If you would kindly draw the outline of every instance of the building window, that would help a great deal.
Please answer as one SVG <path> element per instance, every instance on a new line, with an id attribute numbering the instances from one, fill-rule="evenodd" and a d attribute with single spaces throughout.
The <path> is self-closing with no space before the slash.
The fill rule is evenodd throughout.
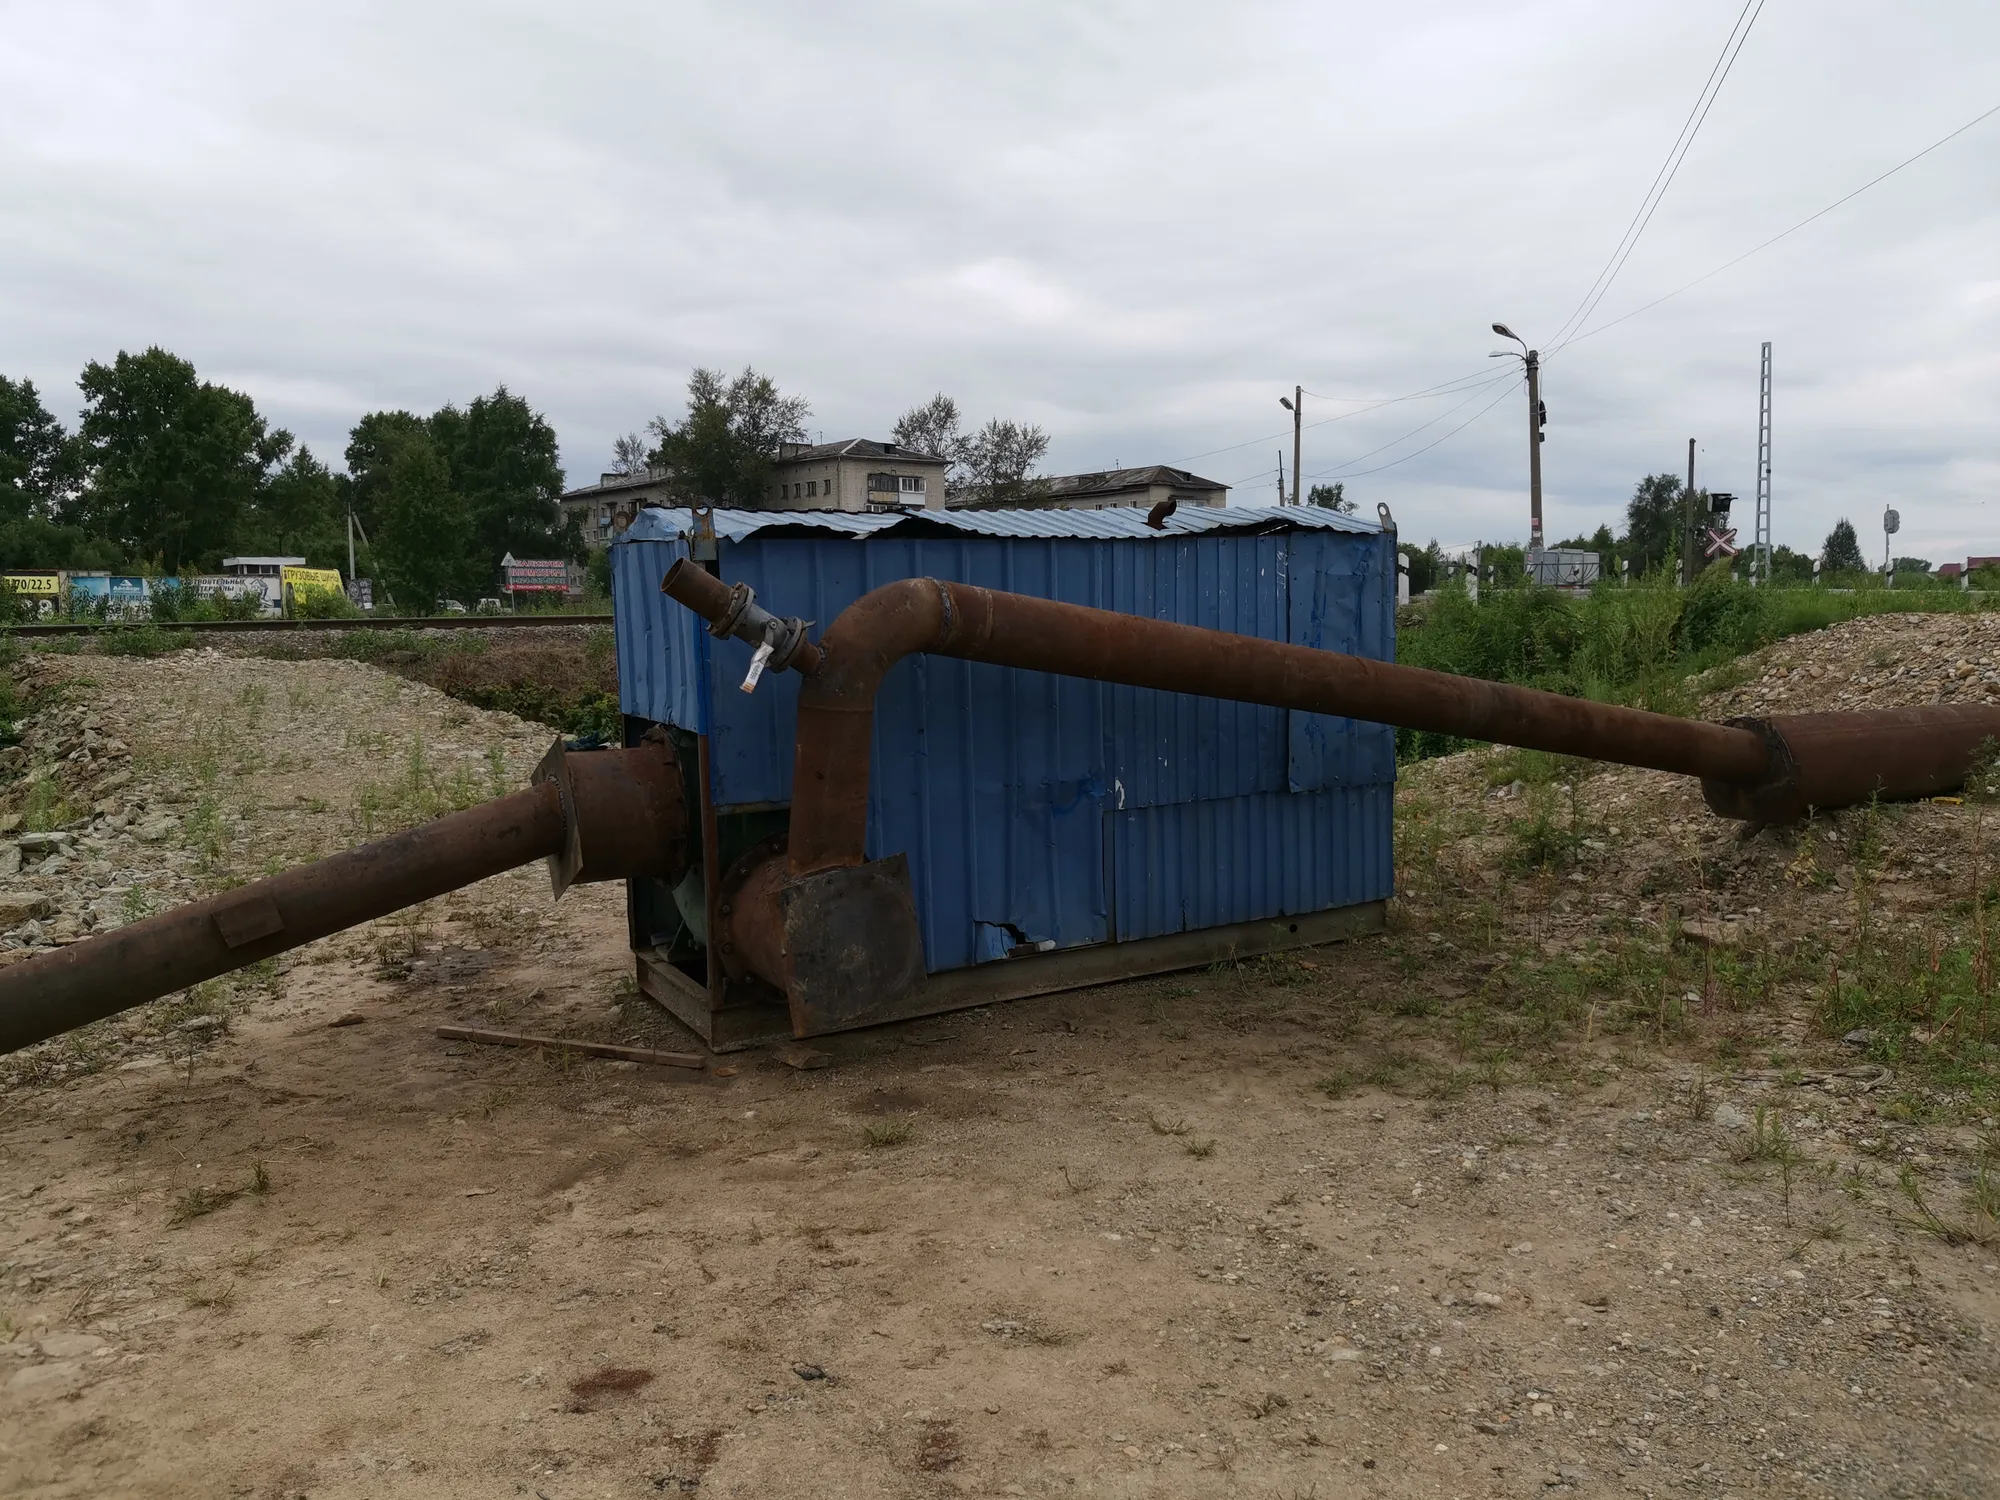
<path id="1" fill-rule="evenodd" d="M 923 504 L 926 482 L 922 475 L 877 474 L 867 475 L 867 486 L 870 504 Z"/>
<path id="2" fill-rule="evenodd" d="M 818 491 L 818 481 L 807 481 L 807 494 L 809 498 L 817 497 Z"/>

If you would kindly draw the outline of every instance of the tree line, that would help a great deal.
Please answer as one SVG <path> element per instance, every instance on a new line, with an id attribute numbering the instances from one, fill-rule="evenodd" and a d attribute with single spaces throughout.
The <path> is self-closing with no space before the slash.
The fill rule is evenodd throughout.
<path id="1" fill-rule="evenodd" d="M 1551 543 L 1552 550 L 1587 550 L 1598 554 L 1603 578 L 1618 579 L 1629 562 L 1631 577 L 1643 577 L 1662 570 L 1671 573 L 1679 568 L 1686 488 L 1683 480 L 1673 472 L 1643 476 L 1626 505 L 1624 530 L 1615 534 L 1609 525 L 1600 525 L 1594 533 Z M 1850 585 L 1857 577 L 1874 571 L 1863 556 L 1855 526 L 1844 517 L 1833 525 L 1817 555 L 1821 582 Z M 1772 547 L 1772 580 L 1777 583 L 1811 583 L 1816 557 L 1781 544 Z M 1411 547 L 1411 589 L 1421 593 L 1443 579 L 1447 561 L 1439 544 L 1434 540 L 1421 550 Z M 1510 581 L 1525 575 L 1525 548 L 1490 544 L 1483 548 L 1483 561 L 1492 565 L 1494 579 Z M 1895 557 L 1894 567 L 1899 579 L 1910 580 L 1929 575 L 1932 562 L 1918 557 Z M 1709 515 L 1709 494 L 1698 489 L 1693 496 L 1696 525 L 1705 524 Z"/>
<path id="2" fill-rule="evenodd" d="M 311 566 L 347 568 L 349 514 L 358 524 L 357 571 L 375 578 L 400 609 L 430 610 L 443 598 L 471 598 L 497 591 L 501 555 L 581 557 L 582 543 L 555 503 L 564 486 L 554 430 L 507 387 L 425 415 L 404 411 L 368 412 L 353 427 L 344 455 L 346 473 L 336 473 L 290 432 L 270 426 L 247 394 L 201 379 L 191 363 L 160 347 L 88 364 L 77 381 L 83 404 L 73 432 L 48 410 L 33 382 L 0 376 L 0 568 L 103 569 L 161 574 L 213 572 L 225 555 L 303 555 Z"/>
<path id="3" fill-rule="evenodd" d="M 783 394 L 769 377 L 748 366 L 738 376 L 698 367 L 689 380 L 685 413 L 677 420 L 656 415 L 643 431 L 624 434 L 614 443 L 612 472 L 623 475 L 651 474 L 662 482 L 670 497 L 684 503 L 701 499 L 730 508 L 755 509 L 765 505 L 785 445 L 806 443 L 811 406 L 804 396 Z M 897 446 L 946 461 L 945 500 L 948 505 L 995 505 L 1033 503 L 1047 487 L 1036 471 L 1051 441 L 1040 425 L 995 418 L 968 432 L 957 401 L 940 392 L 904 412 L 894 423 L 888 440 Z"/>

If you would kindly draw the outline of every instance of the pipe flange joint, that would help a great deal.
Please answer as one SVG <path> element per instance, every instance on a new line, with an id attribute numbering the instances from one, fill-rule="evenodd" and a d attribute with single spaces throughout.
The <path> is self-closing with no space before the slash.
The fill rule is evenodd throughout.
<path id="1" fill-rule="evenodd" d="M 756 609 L 754 589 L 748 584 L 740 581 L 729 586 L 729 602 L 721 614 L 710 623 L 709 630 L 713 636 L 724 639 L 733 637 L 746 612 Z"/>
<path id="2" fill-rule="evenodd" d="M 772 670 L 782 671 L 789 667 L 800 649 L 805 644 L 807 628 L 813 623 L 796 617 L 774 619 L 766 626 L 765 641 L 773 650 L 768 664 Z"/>

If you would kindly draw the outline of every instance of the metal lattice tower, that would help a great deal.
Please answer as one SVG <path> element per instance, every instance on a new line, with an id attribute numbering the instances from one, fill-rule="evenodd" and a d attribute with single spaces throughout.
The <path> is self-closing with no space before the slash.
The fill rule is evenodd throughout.
<path id="1" fill-rule="evenodd" d="M 1759 417 L 1753 554 L 1753 578 L 1767 583 L 1770 579 L 1772 563 L 1771 532 L 1771 434 L 1772 408 L 1772 344 L 1764 341 L 1761 350 Z"/>

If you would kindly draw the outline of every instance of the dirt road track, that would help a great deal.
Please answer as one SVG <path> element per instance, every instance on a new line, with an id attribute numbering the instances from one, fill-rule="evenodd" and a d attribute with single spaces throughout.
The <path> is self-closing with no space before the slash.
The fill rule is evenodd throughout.
<path id="1" fill-rule="evenodd" d="M 447 1044 L 430 1033 L 442 1021 L 675 1044 L 671 1026 L 628 995 L 615 893 L 580 891 L 548 917 L 541 873 L 520 872 L 441 903 L 417 921 L 326 943 L 212 1025 L 135 1036 L 91 1072 L 10 1087 L 0 1109 L 0 1493 L 48 1496 L 933 1495 L 1984 1495 L 1996 1471 L 1996 1251 L 1915 1232 L 1873 1141 L 1871 1078 L 1779 1076 L 1599 1036 L 1501 1055 L 1453 1050 L 1454 1019 L 1490 963 L 1459 928 L 1433 939 L 1420 902 L 1390 939 L 1275 962 L 1013 1005 L 837 1039 L 814 1072 L 750 1055 L 728 1079 Z M 528 753 L 519 726 L 350 669 L 329 678 L 309 663 L 235 662 L 280 700 L 333 723 L 363 694 L 376 738 L 311 749 L 323 813 L 282 798 L 292 838 L 317 816 L 337 843 L 403 712 L 476 748 L 485 721 L 509 759 Z M 116 667 L 135 757 L 166 784 L 176 762 L 171 695 L 146 697 L 147 662 Z M 1979 1158 L 1979 1128 L 1942 1123 L 1896 1136 L 1941 1187 Z M 1783 1005 L 1738 1023 L 1738 1044 L 1810 1050 L 1802 1014 Z M 1798 1159 L 1782 1166 L 1750 1150 L 1760 1102 L 1790 1120 Z M 260 766 L 223 776 L 255 839 Z"/>

